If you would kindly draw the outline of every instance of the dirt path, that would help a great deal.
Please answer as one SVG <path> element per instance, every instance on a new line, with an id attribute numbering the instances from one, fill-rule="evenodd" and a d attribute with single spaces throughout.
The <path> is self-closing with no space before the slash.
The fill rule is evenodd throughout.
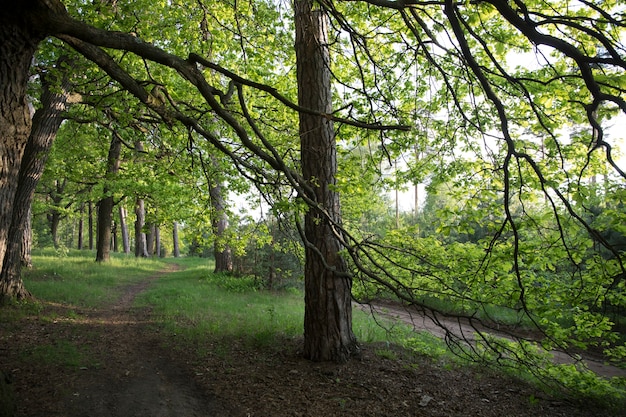
<path id="1" fill-rule="evenodd" d="M 448 332 L 460 338 L 464 338 L 471 343 L 475 342 L 474 335 L 476 331 L 475 328 L 461 320 L 456 320 L 439 315 L 435 318 L 415 308 L 412 309 L 391 303 L 375 303 L 359 305 L 361 309 L 390 318 L 400 320 L 412 326 L 416 330 L 421 330 L 426 331 L 443 340 Z M 621 377 L 626 378 L 626 369 L 621 368 L 604 363 L 601 358 L 595 358 L 590 355 L 586 355 L 581 361 L 590 369 L 599 375 L 609 378 L 614 377 Z M 560 351 L 551 351 L 556 363 L 573 363 L 576 361 L 572 356 Z M 484 332 L 500 337 L 512 340 L 511 336 L 493 329 L 485 329 Z"/>
<path id="2" fill-rule="evenodd" d="M 72 340 L 88 357 L 88 362 L 75 369 L 38 369 L 39 381 L 27 381 L 32 388 L 19 397 L 27 397 L 18 403 L 18 416 L 112 417 L 223 416 L 231 414 L 204 390 L 197 386 L 185 363 L 179 363 L 169 350 L 163 347 L 158 332 L 149 319 L 149 313 L 132 307 L 135 297 L 161 276 L 175 270 L 175 265 L 137 284 L 125 288 L 122 297 L 113 304 L 97 310 L 84 310 L 71 313 L 59 311 L 55 314 L 60 318 L 51 326 L 42 326 L 51 345 L 61 345 L 65 339 Z M 17 379 L 29 377 L 22 369 L 13 370 Z M 32 407 L 31 401 L 37 401 L 37 407 Z M 33 331 L 38 330 L 36 322 Z"/>
<path id="3" fill-rule="evenodd" d="M 210 399 L 194 385 L 193 380 L 175 363 L 168 356 L 150 329 L 145 312 L 136 311 L 131 308 L 136 296 L 147 288 L 153 280 L 166 273 L 174 271 L 173 267 L 140 283 L 127 288 L 120 300 L 108 308 L 92 312 L 84 322 L 97 330 L 92 337 L 96 337 L 99 353 L 103 355 L 96 366 L 83 368 L 80 377 L 65 400 L 68 416 L 103 417 L 146 416 L 194 416 L 217 415 L 208 411 L 216 408 Z"/>

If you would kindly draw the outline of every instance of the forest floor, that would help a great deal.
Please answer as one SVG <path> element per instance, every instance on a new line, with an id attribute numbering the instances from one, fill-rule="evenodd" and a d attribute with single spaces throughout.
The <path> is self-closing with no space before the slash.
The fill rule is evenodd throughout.
<path id="1" fill-rule="evenodd" d="M 223 341 L 207 341 L 205 346 L 189 346 L 160 330 L 149 310 L 132 307 L 134 298 L 168 271 L 164 271 L 138 284 L 127 287 L 122 298 L 101 309 L 79 309 L 59 304 L 44 304 L 43 311 L 10 323 L 0 323 L 0 370 L 12 372 L 18 416 L 113 417 L 209 416 L 213 417 L 284 416 L 533 416 L 594 416 L 607 413 L 590 403 L 580 404 L 553 397 L 518 380 L 476 367 L 459 367 L 434 362 L 427 358 L 416 358 L 393 346 L 364 344 L 362 358 L 343 364 L 313 363 L 300 357 L 301 340 L 287 339 L 274 348 L 252 347 L 233 340 L 225 350 Z M 51 348 L 73 360 L 62 364 L 45 356 Z"/>
<path id="2" fill-rule="evenodd" d="M 544 337 L 539 331 L 522 330 L 518 327 L 499 325 L 492 323 L 480 323 L 477 319 L 471 324 L 468 319 L 450 317 L 430 311 L 424 311 L 417 307 L 405 306 L 389 301 L 379 301 L 369 304 L 357 304 L 362 310 L 397 321 L 401 321 L 411 326 L 417 331 L 426 331 L 435 336 L 444 339 L 447 334 L 469 343 L 476 342 L 475 332 L 479 330 L 492 336 L 497 336 L 504 339 L 515 340 L 513 336 L 537 341 Z M 599 375 L 608 378 L 617 377 L 626 378 L 626 369 L 609 364 L 600 352 L 596 353 L 591 351 L 567 353 L 562 351 L 551 351 L 553 362 L 561 364 L 570 364 L 581 362 L 585 367 Z"/>

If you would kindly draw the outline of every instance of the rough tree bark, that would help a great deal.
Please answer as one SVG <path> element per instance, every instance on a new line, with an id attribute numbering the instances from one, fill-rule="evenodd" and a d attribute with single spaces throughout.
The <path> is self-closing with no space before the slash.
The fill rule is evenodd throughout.
<path id="1" fill-rule="evenodd" d="M 41 108 L 34 113 L 32 129 L 22 159 L 17 182 L 17 188 L 13 204 L 11 224 L 7 238 L 7 247 L 0 276 L 0 281 L 13 282 L 21 282 L 21 268 L 25 254 L 22 249 L 26 249 L 26 237 L 30 237 L 30 209 L 36 187 L 43 173 L 48 154 L 63 119 L 62 114 L 66 109 L 69 85 L 66 76 L 59 82 L 52 80 L 51 74 L 40 74 L 43 88 L 41 99 Z"/>
<path id="2" fill-rule="evenodd" d="M 43 29 L 35 25 L 25 12 L 31 5 L 24 5 L 20 2 L 12 2 L 2 1 L 2 11 L 0 15 L 0 87 L 0 147 L 0 269 L 3 269 L 5 255 L 7 250 L 9 232 L 12 220 L 13 204 L 18 185 L 18 176 L 24 150 L 31 131 L 31 118 L 27 98 L 27 84 L 30 66 L 37 46 L 44 36 Z M 20 297 L 28 296 L 21 279 L 15 280 L 7 275 L 0 279 L 0 299 Z"/>
<path id="3" fill-rule="evenodd" d="M 332 222 L 340 222 L 340 211 L 339 196 L 334 190 L 337 165 L 334 127 L 332 121 L 326 118 L 301 112 L 299 116 L 299 127 L 301 146 L 301 159 L 303 175 L 314 190 L 315 195 L 311 196 L 317 203 L 317 207 L 311 207 L 305 215 L 305 242 L 306 250 L 305 273 L 305 308 L 304 331 L 305 340 L 304 353 L 306 358 L 316 361 L 330 361 L 343 362 L 359 352 L 359 346 L 352 330 L 351 289 L 352 283 L 345 261 L 340 255 L 341 243 L 334 233 Z M 300 106 L 328 114 L 332 113 L 332 95 L 330 78 L 327 18 L 322 10 L 313 10 L 313 0 L 295 0 L 296 55 L 297 63 L 298 100 Z"/>
<path id="4" fill-rule="evenodd" d="M 109 261 L 110 257 L 112 229 L 114 198 L 108 186 L 105 186 L 104 191 L 105 197 L 99 201 L 98 205 L 97 226 L 97 237 L 96 262 L 102 262 Z M 110 180 L 118 173 L 121 161 L 120 158 L 122 146 L 122 141 L 118 134 L 114 132 L 112 138 L 107 161 L 107 178 Z"/>

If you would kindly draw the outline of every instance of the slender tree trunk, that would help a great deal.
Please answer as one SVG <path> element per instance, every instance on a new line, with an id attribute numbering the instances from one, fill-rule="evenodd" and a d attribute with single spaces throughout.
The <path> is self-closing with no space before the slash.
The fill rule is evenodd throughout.
<path id="1" fill-rule="evenodd" d="M 301 145 L 301 162 L 304 176 L 314 190 L 314 195 L 309 196 L 317 202 L 318 207 L 310 207 L 305 216 L 306 257 L 305 264 L 305 287 L 304 356 L 312 360 L 344 362 L 359 352 L 359 347 L 352 329 L 351 291 L 352 283 L 345 260 L 338 254 L 342 247 L 339 240 L 334 234 L 331 222 L 340 222 L 339 195 L 334 191 L 335 175 L 337 169 L 335 135 L 332 121 L 326 118 L 301 112 L 299 116 L 299 126 Z M 313 0 L 295 0 L 296 53 L 297 65 L 298 101 L 300 106 L 325 113 L 332 113 L 332 95 L 330 79 L 330 63 L 327 34 L 327 18 L 321 10 L 313 10 Z M 330 215 L 330 221 L 324 213 Z"/>
<path id="2" fill-rule="evenodd" d="M 112 216 L 111 231 L 112 238 L 110 243 L 111 249 L 114 253 L 119 251 L 118 225 L 113 218 L 113 214 Z"/>
<path id="3" fill-rule="evenodd" d="M 127 212 L 124 207 L 120 205 L 119 210 L 119 225 L 121 234 L 123 250 L 124 254 L 130 254 L 130 246 L 129 233 L 127 221 Z"/>
<path id="4" fill-rule="evenodd" d="M 98 216 L 97 247 L 96 262 L 107 262 L 110 258 L 110 254 L 112 230 L 114 199 L 109 187 L 105 186 L 104 191 L 105 197 L 98 202 Z M 118 172 L 120 167 L 121 162 L 120 158 L 122 146 L 122 141 L 118 134 L 114 131 L 112 138 L 107 161 L 107 180 L 112 181 Z"/>
<path id="5" fill-rule="evenodd" d="M 54 247 L 58 248 L 60 243 L 59 241 L 58 230 L 61 219 L 62 219 L 61 210 L 63 200 L 63 196 L 67 182 L 67 180 L 54 180 L 54 188 L 48 195 L 52 203 L 52 207 L 47 215 L 48 222 Z"/>
<path id="6" fill-rule="evenodd" d="M 61 218 L 60 214 L 56 209 L 52 208 L 50 213 L 47 214 L 48 223 L 53 244 L 54 248 L 58 248 L 59 244 L 58 229 Z"/>
<path id="7" fill-rule="evenodd" d="M 78 233 L 77 249 L 82 251 L 84 243 L 83 241 L 84 221 L 83 217 L 84 215 L 84 203 L 81 203 L 81 205 L 79 211 Z"/>
<path id="8" fill-rule="evenodd" d="M 88 226 L 89 250 L 93 250 L 94 238 L 93 229 L 94 231 L 93 222 L 93 204 L 90 200 L 90 202 L 88 202 Z"/>
<path id="9" fill-rule="evenodd" d="M 150 257 L 154 256 L 155 252 L 155 227 L 154 223 L 149 223 L 147 229 L 147 233 L 145 234 L 146 238 L 146 251 L 148 256 Z"/>
<path id="10" fill-rule="evenodd" d="M 161 240 L 160 229 L 158 225 L 155 225 L 154 234 L 155 232 L 155 255 L 158 257 L 162 257 L 161 244 Z"/>
<path id="11" fill-rule="evenodd" d="M 145 224 L 145 204 L 143 198 L 137 197 L 135 203 L 135 212 L 136 218 L 134 226 L 135 236 L 135 257 L 149 257 L 147 237 L 144 230 Z M 135 151 L 139 156 L 144 151 L 144 147 L 141 141 L 137 140 L 135 143 Z"/>
<path id="12" fill-rule="evenodd" d="M 146 235 L 143 230 L 145 223 L 145 211 L 144 200 L 140 198 L 136 198 L 135 211 L 136 218 L 134 226 L 135 236 L 135 257 L 148 257 Z"/>
<path id="13" fill-rule="evenodd" d="M 214 236 L 214 241 L 215 273 L 224 272 L 232 272 L 233 268 L 233 262 L 232 251 L 227 241 L 226 232 L 229 224 L 225 209 L 225 201 L 223 195 L 223 185 L 217 178 L 209 184 L 209 193 L 211 200 L 213 221 L 212 219 L 212 228 Z M 217 167 L 217 161 L 212 157 L 214 167 Z"/>
<path id="14" fill-rule="evenodd" d="M 176 258 L 180 257 L 180 248 L 179 243 L 178 228 L 178 224 L 175 220 L 175 222 L 173 222 L 173 256 Z"/>

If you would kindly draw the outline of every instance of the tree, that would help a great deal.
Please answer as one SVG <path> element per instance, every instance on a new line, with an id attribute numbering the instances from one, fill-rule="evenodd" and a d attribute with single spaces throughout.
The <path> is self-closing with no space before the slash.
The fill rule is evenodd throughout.
<path id="1" fill-rule="evenodd" d="M 31 121 L 27 98 L 27 86 L 29 71 L 35 51 L 39 43 L 45 36 L 41 24 L 31 25 L 38 22 L 27 21 L 22 13 L 27 11 L 22 4 L 9 5 L 4 1 L 2 5 L 3 11 L 0 22 L 0 85 L 12 87 L 2 89 L 0 96 L 0 263 L 0 269 L 4 270 L 4 260 L 7 249 L 9 232 L 12 219 L 13 203 L 17 189 L 17 180 L 23 153 L 31 131 Z M 20 297 L 27 293 L 20 278 L 4 276 L 0 283 L 0 294 L 4 297 Z"/>
<path id="2" fill-rule="evenodd" d="M 144 232 L 145 220 L 145 211 L 144 200 L 141 198 L 137 198 L 135 204 L 135 211 L 136 219 L 134 224 L 135 244 L 135 257 L 149 257 L 147 246 L 146 232 Z"/>
<path id="3" fill-rule="evenodd" d="M 20 166 L 15 197 L 12 206 L 12 216 L 7 239 L 7 246 L 0 276 L 0 282 L 14 289 L 5 291 L 0 290 L 0 293 L 8 293 L 18 298 L 25 298 L 29 293 L 22 288 L 20 269 L 26 259 L 26 265 L 30 265 L 30 227 L 31 205 L 36 186 L 43 172 L 48 153 L 63 119 L 62 114 L 65 110 L 69 95 L 69 82 L 61 69 L 61 79 L 57 82 L 53 81 L 55 68 L 50 70 L 53 74 L 40 73 L 42 87 L 41 108 L 36 111 L 32 122 L 33 124 Z M 64 59 L 59 59 L 57 67 L 63 64 Z"/>
<path id="4" fill-rule="evenodd" d="M 115 205 L 115 199 L 110 186 L 105 185 L 103 198 L 99 200 L 98 204 L 97 227 L 96 261 L 101 262 L 109 261 L 110 257 L 110 252 L 112 232 L 113 214 L 113 209 Z M 122 140 L 118 132 L 113 130 L 107 161 L 107 171 L 106 176 L 108 181 L 114 181 L 115 177 L 119 171 L 121 162 L 120 158 L 122 147 Z"/>
<path id="5" fill-rule="evenodd" d="M 173 223 L 172 235 L 173 245 L 173 256 L 176 258 L 180 257 L 180 246 L 179 241 L 178 224 L 175 220 Z"/>
<path id="6" fill-rule="evenodd" d="M 126 208 L 120 205 L 118 209 L 119 219 L 119 225 L 121 233 L 123 250 L 124 254 L 130 254 L 130 243 L 128 225 L 126 220 L 127 216 L 127 212 Z"/>
<path id="7" fill-rule="evenodd" d="M 134 231 L 135 239 L 135 257 L 149 257 L 148 249 L 147 238 L 144 228 L 146 222 L 145 217 L 146 215 L 145 204 L 143 196 L 137 195 L 135 199 L 135 205 L 134 209 L 135 215 Z M 135 151 L 138 154 L 144 152 L 144 144 L 139 140 L 134 143 Z"/>
<path id="8" fill-rule="evenodd" d="M 574 14 L 566 1 L 548 8 L 540 3 L 492 1 L 465 5 L 449 1 L 433 4 L 371 1 L 372 5 L 388 7 L 390 23 L 396 9 L 420 53 L 413 56 L 427 71 L 422 73 L 431 86 L 420 86 L 419 78 L 409 84 L 416 91 L 416 98 L 429 97 L 429 102 L 447 107 L 447 120 L 434 131 L 439 141 L 439 152 L 450 152 L 450 157 L 437 159 L 442 168 L 435 173 L 455 180 L 455 187 L 467 190 L 461 226 L 480 225 L 491 232 L 490 236 L 480 235 L 480 246 L 454 244 L 439 251 L 432 238 L 421 241 L 405 231 L 389 240 L 369 240 L 350 253 L 359 269 L 359 277 L 369 280 L 411 305 L 422 305 L 435 320 L 443 312 L 430 309 L 423 301 L 424 293 L 470 304 L 468 319 L 473 321 L 487 305 L 498 304 L 524 315 L 545 333 L 545 346 L 596 345 L 602 327 L 606 340 L 618 340 L 617 329 L 607 317 L 578 307 L 606 298 L 623 300 L 624 284 L 620 282 L 624 269 L 623 254 L 586 220 L 588 191 L 584 180 L 602 165 L 623 183 L 626 176 L 613 159 L 612 144 L 604 130 L 613 114 L 624 113 L 623 80 L 625 66 L 622 44 L 615 40 L 623 38 L 624 24 L 603 7 L 613 8 L 611 1 L 601 6 L 587 2 Z M 373 36 L 359 38 L 357 25 L 345 18 L 349 6 L 343 3 L 334 15 L 370 56 L 377 52 L 371 47 Z M 562 326 L 563 304 L 549 306 L 545 303 L 547 287 L 553 299 L 565 300 L 580 328 Z M 510 63 L 512 49 L 519 53 L 537 52 L 538 67 L 516 67 Z M 488 343 L 487 356 L 495 349 L 504 356 L 525 351 L 523 342 L 516 347 Z M 561 134 L 560 129 L 587 125 L 584 141 Z M 470 357 L 478 356 L 466 339 L 450 342 Z M 599 262 L 598 254 L 606 251 L 614 254 L 613 262 Z M 410 44 L 399 41 L 386 51 L 393 53 Z M 400 138 L 393 138 L 400 150 L 412 151 Z M 624 346 L 620 342 L 605 351 L 612 355 Z M 475 177 L 490 178 L 477 188 Z M 539 198 L 546 204 L 541 211 L 536 209 Z M 401 103 L 389 111 L 403 113 Z M 474 161 L 464 160 L 468 153 L 477 155 Z M 387 59 L 397 65 L 405 60 Z M 379 36 L 395 36 L 391 30 Z M 417 111 L 404 117 L 420 117 Z"/>
<path id="9" fill-rule="evenodd" d="M 107 159 L 110 141 L 100 139 L 110 137 L 111 131 L 97 121 L 88 106 L 81 102 L 73 104 L 63 115 L 66 122 L 62 124 L 46 162 L 45 169 L 36 191 L 33 214 L 35 221 L 35 231 L 41 244 L 45 244 L 47 234 L 51 236 L 56 245 L 73 246 L 73 239 L 77 238 L 82 248 L 91 243 L 93 250 L 93 219 L 94 215 L 93 202 L 101 199 L 104 192 L 104 186 L 106 181 Z M 44 215 L 50 231 L 44 232 L 38 225 L 38 220 Z M 87 95 L 74 93 L 74 97 L 85 99 Z M 111 190 L 114 184 L 109 181 L 107 185 Z M 74 236 L 74 231 L 78 231 L 78 236 Z M 77 223 L 78 227 L 72 226 Z M 78 122 L 73 122 L 78 118 Z"/>
<path id="10" fill-rule="evenodd" d="M 233 257 L 231 248 L 227 241 L 226 233 L 229 225 L 226 209 L 225 200 L 223 194 L 224 185 L 219 179 L 213 178 L 209 178 L 209 193 L 211 201 L 212 211 L 212 228 L 214 239 L 215 272 L 233 272 Z M 215 160 L 212 165 L 216 165 Z"/>
<path id="11" fill-rule="evenodd" d="M 341 220 L 339 196 L 335 189 L 337 165 L 337 155 L 333 122 L 317 114 L 309 114 L 301 112 L 299 124 L 301 145 L 302 174 L 313 192 L 308 196 L 314 203 L 307 210 L 304 221 L 305 263 L 305 315 L 304 322 L 305 342 L 304 353 L 307 358 L 318 361 L 345 361 L 360 351 L 352 329 L 351 290 L 352 284 L 347 265 L 340 252 L 343 248 L 339 234 L 339 227 Z M 320 9 L 313 9 L 313 0 L 295 0 L 295 16 L 298 93 L 298 105 L 325 114 L 332 114 L 332 99 L 330 61 L 328 46 L 328 21 L 324 11 Z"/>
<path id="12" fill-rule="evenodd" d="M 77 249 L 80 250 L 84 249 L 84 215 L 85 203 L 81 203 L 79 208 L 78 210 L 79 216 L 77 238 Z"/>
<path id="13" fill-rule="evenodd" d="M 403 2 L 376 0 L 357 2 L 321 2 L 316 13 L 309 2 L 297 2 L 298 51 L 310 48 L 312 62 L 298 56 L 298 84 L 312 83 L 310 92 L 299 89 L 298 104 L 292 102 L 293 81 L 275 70 L 293 66 L 291 53 L 279 47 L 253 48 L 250 39 L 272 40 L 273 36 L 246 36 L 237 27 L 241 22 L 255 35 L 259 34 L 252 11 L 250 24 L 235 16 L 231 27 L 243 46 L 228 50 L 224 34 L 205 30 L 212 16 L 230 16 L 243 11 L 223 4 L 203 4 L 191 11 L 167 2 L 167 21 L 188 36 L 191 43 L 158 41 L 167 51 L 136 35 L 139 28 L 151 39 L 169 39 L 162 26 L 148 27 L 133 13 L 135 28 L 125 20 L 119 23 L 125 31 L 109 32 L 70 17 L 57 0 L 40 0 L 21 5 L 6 5 L 1 19 L 3 48 L 14 48 L 0 58 L 3 82 L 7 68 L 13 70 L 11 96 L 0 96 L 2 145 L 0 156 L 21 156 L 19 130 L 28 128 L 28 121 L 11 119 L 5 109 L 16 109 L 26 116 L 25 76 L 35 43 L 46 35 L 54 35 L 98 67 L 147 109 L 141 115 L 196 136 L 233 161 L 239 173 L 263 188 L 274 188 L 286 207 L 306 207 L 304 238 L 310 267 L 323 267 L 307 289 L 307 310 L 320 308 L 321 318 L 335 323 L 313 323 L 315 316 L 307 311 L 307 356 L 316 359 L 345 359 L 356 350 L 346 306 L 352 277 L 373 282 L 409 304 L 427 307 L 422 298 L 424 290 L 467 301 L 472 308 L 483 309 L 494 300 L 527 317 L 546 334 L 547 345 L 584 345 L 599 340 L 615 340 L 614 326 L 599 312 L 573 312 L 575 322 L 585 326 L 563 328 L 555 319 L 556 305 L 545 305 L 546 288 L 569 307 L 608 298 L 623 306 L 624 255 L 586 220 L 584 177 L 598 166 L 598 157 L 622 185 L 626 175 L 614 161 L 611 143 L 603 128 L 611 116 L 625 112 L 623 39 L 624 25 L 616 5 L 585 2 L 575 9 L 564 3 L 486 1 L 465 3 L 451 1 Z M 436 175 L 449 173 L 461 186 L 477 174 L 471 166 L 451 163 L 472 152 L 491 164 L 479 172 L 489 174 L 500 189 L 489 191 L 501 208 L 489 229 L 496 232 L 479 242 L 427 250 L 437 239 L 422 240 L 389 232 L 386 240 L 354 236 L 342 227 L 334 182 L 334 133 L 346 134 L 346 127 L 376 132 L 378 144 L 390 161 L 407 152 L 416 152 L 414 136 L 406 134 L 406 125 L 431 126 L 430 119 L 436 119 L 428 133 L 435 139 Z M 254 2 L 254 9 L 268 21 L 268 35 L 276 35 L 284 28 L 271 3 Z M 294 143 L 276 131 L 290 132 L 289 122 L 295 113 L 301 118 L 302 158 L 293 157 Z M 537 68 L 518 68 L 507 62 L 511 51 L 539 57 Z M 336 32 L 331 43 L 323 41 L 316 18 L 327 13 Z M 544 221 L 526 207 L 542 195 L 552 221 Z M 563 141 L 561 128 L 586 124 L 588 134 Z M 484 351 L 503 350 L 497 357 L 519 357 L 519 350 L 503 344 L 489 344 Z M 320 145 L 320 167 L 310 166 L 311 144 Z M 0 179 L 8 184 L 16 172 L 5 169 L 4 158 Z M 563 261 L 556 264 L 532 256 L 538 252 Z M 164 88 L 164 98 L 152 93 L 156 84 L 181 88 Z M 332 107 L 326 78 L 335 80 L 331 92 L 338 103 Z M 316 64 L 318 72 L 304 78 L 309 64 Z M 197 40 L 199 53 L 182 50 Z M 338 255 L 340 250 L 349 256 L 349 270 Z M 326 49 L 335 48 L 334 63 L 327 60 Z M 600 250 L 612 253 L 611 257 L 593 257 Z M 288 187 L 299 197 L 280 195 Z M 211 55 L 207 43 L 214 45 L 219 53 Z M 5 245 L 5 236 L 0 225 L 0 244 Z M 308 125 L 320 135 L 315 136 L 303 127 Z M 322 327 L 339 333 L 322 334 Z M 473 346 L 458 340 L 457 347 Z M 20 62 L 21 74 L 13 62 Z"/>

